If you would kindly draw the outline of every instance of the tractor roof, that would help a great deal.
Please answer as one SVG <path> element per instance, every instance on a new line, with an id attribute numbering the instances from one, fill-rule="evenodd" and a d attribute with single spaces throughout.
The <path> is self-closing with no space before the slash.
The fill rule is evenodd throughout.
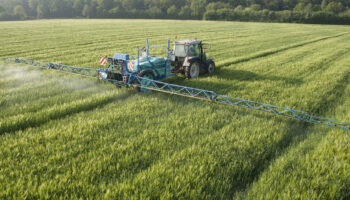
<path id="1" fill-rule="evenodd" d="M 180 41 L 175 41 L 175 44 L 179 44 L 188 45 L 200 44 L 202 42 L 198 40 L 178 40 Z"/>

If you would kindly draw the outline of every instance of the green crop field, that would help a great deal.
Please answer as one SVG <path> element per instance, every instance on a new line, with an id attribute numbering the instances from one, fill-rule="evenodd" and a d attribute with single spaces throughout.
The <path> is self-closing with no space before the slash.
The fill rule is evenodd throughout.
<path id="1" fill-rule="evenodd" d="M 148 93 L 136 93 L 130 88 L 117 89 L 111 84 L 101 83 L 94 79 L 24 65 L 0 63 L 0 199 L 215 199 L 350 199 L 350 132 L 338 129 L 304 123 L 291 119 L 246 109 L 154 92 Z M 98 68 L 99 57 L 117 52 L 136 55 L 136 47 L 144 47 L 147 36 L 154 45 L 166 45 L 167 40 L 197 38 L 212 44 L 207 56 L 214 58 L 217 64 L 217 72 L 190 80 L 179 77 L 168 79 L 168 82 L 211 90 L 221 94 L 306 111 L 315 115 L 350 122 L 350 26 L 340 26 L 197 21 L 135 20 L 38 20 L 19 22 L 0 22 L 0 57 L 17 57 L 84 67 Z"/>

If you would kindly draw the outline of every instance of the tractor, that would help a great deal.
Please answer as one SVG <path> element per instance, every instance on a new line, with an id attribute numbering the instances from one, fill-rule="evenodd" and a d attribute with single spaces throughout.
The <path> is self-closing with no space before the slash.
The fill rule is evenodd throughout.
<path id="1" fill-rule="evenodd" d="M 187 79 L 196 78 L 201 74 L 208 73 L 213 73 L 215 70 L 215 62 L 211 59 L 207 59 L 204 50 L 207 48 L 203 47 L 207 44 L 203 44 L 202 41 L 194 40 L 181 40 L 176 42 L 175 40 L 174 49 L 171 55 L 171 61 L 174 74 L 175 73 L 179 73 L 184 74 Z"/>
<path id="2" fill-rule="evenodd" d="M 169 50 L 170 42 L 169 40 L 167 47 L 155 46 L 150 46 L 147 38 L 145 47 L 141 49 L 138 48 L 138 52 L 137 56 L 131 56 L 127 54 L 115 53 L 113 58 L 107 58 L 109 68 L 98 74 L 101 79 L 118 80 L 117 86 L 120 83 L 139 85 L 147 85 L 150 83 L 146 80 L 147 79 L 156 80 L 162 80 L 169 77 L 174 76 L 179 73 L 184 74 L 187 79 L 195 78 L 204 73 L 212 73 L 215 69 L 215 65 L 214 61 L 210 59 L 206 59 L 206 55 L 201 41 L 193 40 L 187 40 L 175 41 L 174 50 Z M 150 48 L 157 48 L 166 49 L 166 57 L 149 56 Z M 137 87 L 137 89 L 142 91 L 142 87 Z M 143 79 L 139 79 L 136 77 L 147 78 Z"/>

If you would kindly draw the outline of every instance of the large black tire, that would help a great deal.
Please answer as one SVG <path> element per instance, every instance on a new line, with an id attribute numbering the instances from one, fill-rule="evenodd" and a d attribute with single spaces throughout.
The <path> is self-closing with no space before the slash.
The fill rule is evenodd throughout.
<path id="1" fill-rule="evenodd" d="M 200 62 L 198 61 L 194 61 L 196 62 L 191 63 L 189 67 L 188 65 L 185 69 L 185 76 L 187 79 L 196 78 L 199 76 L 200 72 Z"/>
<path id="2" fill-rule="evenodd" d="M 146 83 L 142 83 L 142 80 L 141 83 L 136 79 L 134 79 L 133 84 L 135 85 L 134 87 L 136 92 L 148 92 L 149 90 L 145 88 L 140 88 L 141 84 L 143 85 L 147 85 L 147 81 L 144 82 Z M 153 80 L 155 80 L 155 77 L 152 71 L 148 70 L 144 70 L 140 72 L 137 76 L 142 77 Z"/>
<path id="3" fill-rule="evenodd" d="M 215 72 L 216 68 L 215 63 L 213 60 L 208 60 L 207 63 L 207 71 L 208 73 L 212 73 Z"/>
<path id="4" fill-rule="evenodd" d="M 114 74 L 112 72 L 108 71 L 107 74 L 107 79 L 115 79 Z"/>
<path id="5" fill-rule="evenodd" d="M 120 81 L 121 81 L 121 76 L 120 74 L 116 74 L 111 72 L 108 72 L 107 75 L 107 79 L 115 80 Z M 121 87 L 121 85 L 117 83 L 115 83 L 116 89 L 122 88 Z"/>
<path id="6" fill-rule="evenodd" d="M 120 84 L 116 83 L 115 84 L 116 89 L 120 89 L 122 86 Z"/>

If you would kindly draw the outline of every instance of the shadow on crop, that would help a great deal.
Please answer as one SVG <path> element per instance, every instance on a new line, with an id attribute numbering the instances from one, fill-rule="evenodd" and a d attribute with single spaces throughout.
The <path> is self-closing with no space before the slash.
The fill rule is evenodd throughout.
<path id="1" fill-rule="evenodd" d="M 300 143 L 306 139 L 310 133 L 310 129 L 313 127 L 312 124 L 308 123 L 297 122 L 290 119 L 287 123 L 287 128 L 284 132 L 283 136 L 280 141 L 273 146 L 267 147 L 275 150 L 256 159 L 253 165 L 255 166 L 253 170 L 249 172 L 250 176 L 246 180 L 244 183 L 236 183 L 232 189 L 232 197 L 237 193 L 238 194 L 247 190 L 252 183 L 257 180 L 265 170 L 267 170 L 273 161 L 285 153 L 292 144 Z M 339 105 L 343 104 L 346 98 L 342 98 L 342 97 L 347 86 L 350 82 L 349 77 L 349 73 L 346 73 L 343 78 L 337 81 L 333 89 L 326 92 L 323 97 L 319 99 L 311 109 L 312 114 L 319 115 L 324 115 L 328 112 L 332 110 Z M 324 135 L 319 138 L 322 139 Z M 309 151 L 313 149 L 311 148 Z"/>
<path id="2" fill-rule="evenodd" d="M 217 76 L 221 78 L 222 79 L 230 80 L 247 81 L 282 81 L 288 84 L 292 84 L 301 85 L 303 82 L 303 80 L 298 78 L 283 77 L 279 76 L 270 75 L 258 74 L 253 72 L 241 70 L 237 70 L 226 68 L 219 68 L 215 74 Z"/>
<path id="3" fill-rule="evenodd" d="M 3 134 L 15 132 L 21 130 L 25 130 L 28 128 L 33 128 L 38 127 L 52 120 L 57 120 L 63 118 L 82 112 L 94 110 L 94 109 L 103 107 L 113 102 L 117 101 L 121 101 L 126 99 L 136 93 L 134 92 L 127 92 L 127 93 L 109 98 L 103 99 L 99 101 L 93 102 L 86 105 L 84 104 L 75 106 L 74 108 L 70 109 L 58 110 L 57 113 L 50 113 L 46 116 L 44 117 L 40 116 L 36 116 L 37 113 L 32 116 L 35 116 L 27 120 L 19 120 L 15 123 L 6 124 L 2 124 L 2 126 L 0 126 L 0 135 L 4 135 Z"/>
<path id="4" fill-rule="evenodd" d="M 240 84 L 228 83 L 231 81 L 249 82 L 258 81 L 268 81 L 283 82 L 289 85 L 300 85 L 304 83 L 304 82 L 301 78 L 284 77 L 271 75 L 259 74 L 252 72 L 248 71 L 231 69 L 227 68 L 218 68 L 214 74 L 205 74 L 200 77 L 196 79 L 188 80 L 183 77 L 173 77 L 166 80 L 168 83 L 180 85 L 197 88 L 206 90 L 210 90 L 216 92 L 224 92 L 229 89 L 231 91 L 236 91 L 243 90 L 246 88 Z M 206 79 L 211 77 L 215 79 Z"/>
<path id="5" fill-rule="evenodd" d="M 309 66 L 305 69 L 307 70 L 302 72 L 298 75 L 296 76 L 300 77 L 306 77 L 316 73 L 320 71 L 321 72 L 325 71 L 327 68 L 332 67 L 331 64 L 340 60 L 340 59 L 348 54 L 350 50 L 350 48 L 346 48 L 336 51 L 324 58 L 322 58 L 322 61 Z"/>
<path id="6" fill-rule="evenodd" d="M 249 162 L 248 166 L 253 166 L 238 171 L 237 168 L 233 168 L 233 171 L 228 172 L 231 187 L 231 191 L 227 191 L 228 199 L 235 195 L 236 192 L 244 191 L 254 180 L 258 178 L 263 171 L 267 169 L 271 162 L 285 151 L 291 144 L 300 142 L 306 138 L 310 125 L 305 123 L 300 122 L 294 119 L 287 119 L 281 116 L 279 117 L 261 112 L 253 111 L 238 107 L 227 106 L 223 104 L 210 104 L 212 103 L 193 99 L 185 99 L 182 97 L 174 96 L 170 97 L 166 95 L 161 94 L 156 96 L 163 100 L 172 103 L 176 103 L 180 107 L 184 107 L 190 103 L 197 104 L 196 108 L 200 108 L 201 106 L 209 106 L 207 105 L 215 106 L 215 111 L 219 113 L 232 108 L 233 117 L 236 113 L 243 118 L 246 116 L 252 116 L 257 119 L 268 120 L 272 120 L 279 124 L 286 123 L 287 129 L 281 131 L 282 137 L 275 143 L 271 146 L 266 147 L 267 149 L 258 157 L 249 157 L 245 162 Z M 249 154 L 250 149 L 244 149 L 237 152 L 239 154 Z M 239 181 L 236 177 L 242 177 Z M 247 123 L 246 126 L 253 126 Z M 235 134 L 233 131 L 231 134 Z M 235 158 L 231 159 L 235 161 Z M 235 123 L 233 118 L 233 123 Z"/>
<path id="7" fill-rule="evenodd" d="M 199 89 L 213 91 L 213 92 L 226 94 L 227 92 L 234 91 L 240 91 L 245 89 L 245 86 L 241 84 L 236 84 L 228 82 L 221 81 L 218 79 L 206 79 L 206 77 L 210 77 L 214 75 L 208 75 L 206 74 L 196 79 L 192 79 L 188 80 L 183 77 L 173 77 L 165 80 L 168 84 L 169 83 L 183 86 L 196 88 Z"/>
<path id="8" fill-rule="evenodd" d="M 196 79 L 189 80 L 182 77 L 175 77 L 167 79 L 166 82 L 173 84 L 181 85 L 189 87 L 192 87 L 200 89 L 213 91 L 218 93 L 222 93 L 224 94 L 230 91 L 237 91 L 244 90 L 246 87 L 242 84 L 235 84 L 231 81 L 247 82 L 262 81 L 270 81 L 281 82 L 290 85 L 300 85 L 305 82 L 299 78 L 285 77 L 271 75 L 259 74 L 252 72 L 248 71 L 231 69 L 225 68 L 220 68 L 213 74 L 205 74 L 200 77 Z"/>
<path id="9" fill-rule="evenodd" d="M 309 44 L 317 43 L 317 42 L 329 39 L 335 38 L 348 34 L 348 32 L 344 32 L 346 33 L 343 33 L 331 36 L 324 37 L 313 40 L 300 43 L 299 43 L 285 47 L 280 47 L 282 48 L 268 50 L 261 52 L 259 52 L 256 54 L 245 57 L 238 58 L 234 59 L 233 60 L 229 59 L 218 65 L 220 67 L 225 67 L 231 65 L 240 63 L 247 62 L 251 60 L 269 56 L 272 55 L 285 51 L 296 48 L 305 46 Z"/>
<path id="10" fill-rule="evenodd" d="M 231 178 L 232 176 L 231 189 L 228 198 L 232 197 L 247 190 L 254 181 L 258 180 L 262 173 L 267 170 L 272 163 L 280 156 L 287 152 L 290 146 L 294 144 L 297 144 L 303 141 L 312 133 L 310 130 L 313 126 L 312 124 L 301 122 L 295 119 L 288 119 L 282 116 L 277 116 L 259 112 L 252 111 L 238 107 L 226 108 L 231 109 L 243 116 L 252 116 L 266 120 L 273 120 L 279 123 L 284 123 L 286 128 L 281 131 L 279 140 L 274 143 L 270 146 L 266 147 L 267 148 L 262 155 L 249 158 L 247 161 L 252 167 L 247 169 L 243 169 L 243 171 L 237 170 L 229 172 Z M 347 71 L 334 85 L 330 90 L 324 92 L 323 97 L 318 99 L 318 101 L 314 102 L 312 106 L 309 110 L 312 114 L 323 116 L 345 101 L 345 98 L 342 97 L 348 84 L 350 84 L 349 74 Z M 160 98 L 171 103 L 176 103 L 180 106 L 184 106 L 190 103 L 204 103 L 206 102 L 193 99 L 186 99 L 182 97 L 174 96 L 169 97 L 168 95 L 156 95 Z M 215 109 L 220 112 L 221 109 L 226 109 L 223 104 L 222 106 L 214 105 L 219 107 Z M 236 177 L 241 177 L 243 173 L 245 178 L 238 181 L 233 178 Z M 325 134 L 323 134 L 319 139 L 323 138 Z"/>

